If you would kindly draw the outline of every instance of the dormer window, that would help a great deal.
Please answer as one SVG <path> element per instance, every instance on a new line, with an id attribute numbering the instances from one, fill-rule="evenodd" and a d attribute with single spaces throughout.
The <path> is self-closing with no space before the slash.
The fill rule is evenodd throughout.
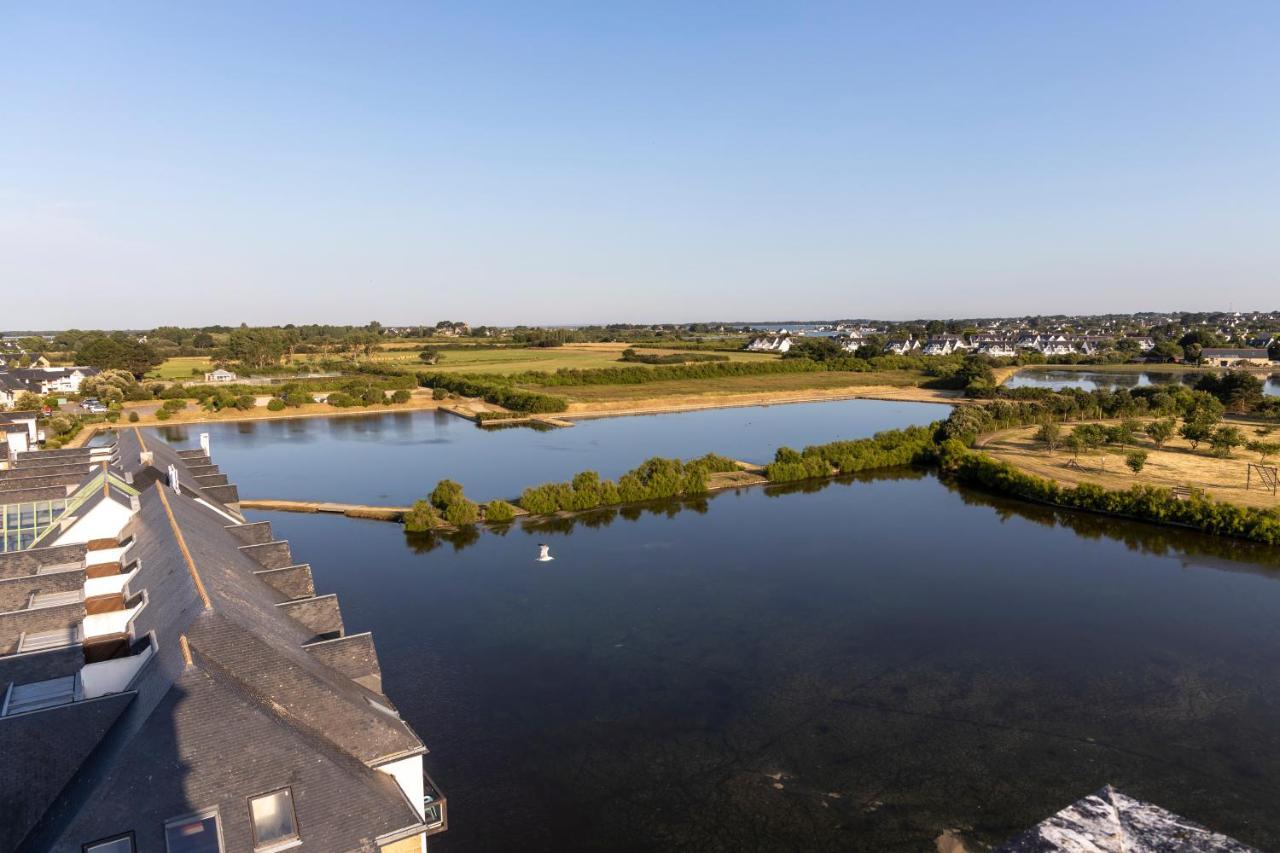
<path id="1" fill-rule="evenodd" d="M 119 836 L 90 843 L 83 846 L 84 853 L 134 853 L 135 849 L 133 833 L 130 832 Z"/>
<path id="2" fill-rule="evenodd" d="M 165 826 L 165 839 L 168 853 L 221 853 L 222 849 L 219 820 L 216 808 L 182 818 L 168 821 Z"/>
<path id="3" fill-rule="evenodd" d="M 254 850 L 259 851 L 269 851 L 280 850 L 300 843 L 290 788 L 286 788 L 250 799 L 250 808 L 254 837 Z"/>

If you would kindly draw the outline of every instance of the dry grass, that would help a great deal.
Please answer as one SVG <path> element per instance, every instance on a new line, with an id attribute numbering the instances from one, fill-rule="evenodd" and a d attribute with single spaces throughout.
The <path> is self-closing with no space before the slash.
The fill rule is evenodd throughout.
<path id="1" fill-rule="evenodd" d="M 1238 448 L 1231 458 L 1221 459 L 1209 455 L 1205 443 L 1196 452 L 1181 438 L 1172 439 L 1160 451 L 1144 436 L 1137 445 L 1150 454 L 1141 474 L 1135 475 L 1126 467 L 1123 452 L 1117 449 L 1080 455 L 1080 470 L 1066 466 L 1074 456 L 1063 448 L 1050 453 L 1034 436 L 1037 426 L 1002 431 L 985 437 L 979 443 L 983 450 L 1030 473 L 1069 485 L 1090 482 L 1112 489 L 1124 489 L 1136 484 L 1170 487 L 1190 485 L 1201 488 L 1216 498 L 1244 505 L 1263 507 L 1280 507 L 1280 499 L 1256 487 L 1247 491 L 1245 487 L 1248 462 L 1259 462 L 1256 454 Z M 1071 425 L 1064 425 L 1064 433 L 1068 432 Z"/>
<path id="2" fill-rule="evenodd" d="M 769 374 L 763 375 L 665 381 L 631 385 L 606 385 L 538 387 L 533 390 L 564 397 L 575 403 L 597 404 L 619 402 L 631 402 L 661 398 L 739 395 L 746 394 L 789 394 L 812 391 L 853 391 L 871 386 L 914 388 L 924 377 L 917 371 L 883 371 L 864 373 L 829 372 Z"/>
<path id="3" fill-rule="evenodd" d="M 527 371 L 553 371 L 561 369 L 591 369 L 630 366 L 619 360 L 622 353 L 629 345 L 621 343 L 599 343 L 595 344 L 573 344 L 551 348 L 517 348 L 465 350 L 455 349 L 443 351 L 441 360 L 436 365 L 425 365 L 419 360 L 417 352 L 379 352 L 373 357 L 378 363 L 402 366 L 444 373 L 482 373 L 509 374 Z M 726 355 L 732 361 L 775 360 L 780 356 L 766 353 L 720 352 L 711 354 Z M 643 348 L 642 353 L 659 355 L 673 353 L 696 355 L 694 351 Z"/>

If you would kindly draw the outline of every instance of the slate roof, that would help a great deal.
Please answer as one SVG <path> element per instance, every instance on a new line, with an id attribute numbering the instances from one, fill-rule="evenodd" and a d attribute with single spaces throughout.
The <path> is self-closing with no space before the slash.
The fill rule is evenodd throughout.
<path id="1" fill-rule="evenodd" d="M 425 746 L 379 691 L 380 675 L 372 642 L 364 634 L 308 652 L 316 633 L 275 606 L 290 599 L 259 576 L 264 567 L 243 548 L 246 537 L 235 533 L 239 514 L 205 495 L 188 474 L 187 458 L 157 440 L 128 429 L 119 436 L 119 473 L 140 490 L 137 512 L 120 536 L 133 536 L 127 559 L 139 561 L 131 592 L 146 590 L 146 604 L 133 620 L 134 637 L 154 636 L 157 650 L 124 693 L 0 720 L 0 748 L 6 757 L 0 781 L 0 831 L 0 850 L 80 852 L 82 844 L 127 831 L 134 832 L 139 850 L 162 850 L 164 821 L 210 807 L 218 808 L 225 851 L 253 849 L 247 798 L 289 786 L 305 848 L 320 851 L 376 850 L 379 842 L 425 830 L 416 806 L 377 764 L 425 753 Z M 48 735 L 42 748 L 7 750 L 26 728 L 40 724 Z M 63 726 L 77 748 L 50 752 Z M 182 493 L 177 495 L 166 482 L 170 463 L 178 470 Z M 271 540 L 269 525 L 254 525 L 252 541 Z M 21 786 L 28 774 L 41 775 L 41 785 Z M 142 462 L 144 447 L 153 464 Z"/>

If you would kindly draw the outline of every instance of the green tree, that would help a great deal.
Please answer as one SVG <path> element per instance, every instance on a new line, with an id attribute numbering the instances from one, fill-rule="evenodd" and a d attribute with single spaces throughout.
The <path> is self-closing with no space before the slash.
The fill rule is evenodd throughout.
<path id="1" fill-rule="evenodd" d="M 1049 451 L 1055 450 L 1061 442 L 1061 428 L 1059 424 L 1055 422 L 1049 422 L 1041 425 L 1036 434 L 1037 440 L 1045 444 Z"/>
<path id="2" fill-rule="evenodd" d="M 1125 455 L 1125 463 L 1133 472 L 1136 476 L 1144 467 L 1148 458 L 1148 454 L 1146 450 L 1137 449 L 1129 452 Z"/>
<path id="3" fill-rule="evenodd" d="M 1247 442 L 1246 448 L 1252 452 L 1258 453 L 1260 462 L 1265 463 L 1270 457 L 1280 453 L 1280 442 L 1270 442 L 1259 440 Z"/>
<path id="4" fill-rule="evenodd" d="M 1176 422 L 1172 419 L 1160 419 L 1151 422 L 1145 426 L 1145 432 L 1152 440 L 1157 449 L 1162 449 L 1165 443 L 1175 434 L 1176 428 Z"/>
<path id="5" fill-rule="evenodd" d="M 1219 426 L 1208 439 L 1214 455 L 1224 458 L 1230 457 L 1233 450 L 1245 444 L 1245 437 L 1239 428 L 1232 426 Z"/>
<path id="6" fill-rule="evenodd" d="M 1208 440 L 1213 436 L 1215 428 L 1215 422 L 1205 419 L 1185 420 L 1178 431 L 1180 436 L 1190 443 L 1193 451 L 1197 449 L 1200 443 Z"/>

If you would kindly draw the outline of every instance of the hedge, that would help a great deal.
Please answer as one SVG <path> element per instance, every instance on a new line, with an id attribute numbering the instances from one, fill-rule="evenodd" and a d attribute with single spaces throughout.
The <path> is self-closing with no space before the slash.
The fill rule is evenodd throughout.
<path id="1" fill-rule="evenodd" d="M 961 483 L 1023 499 L 1075 509 L 1125 516 L 1144 521 L 1185 526 L 1213 535 L 1238 537 L 1273 545 L 1280 545 L 1280 513 L 1273 509 L 1261 509 L 1212 500 L 1201 490 L 1193 489 L 1186 499 L 1178 499 L 1171 489 L 1138 484 L 1125 490 L 1108 490 L 1089 482 L 1071 488 L 1021 471 L 1011 465 L 969 448 L 957 439 L 947 439 L 938 449 L 939 462 L 944 474 Z"/>
<path id="2" fill-rule="evenodd" d="M 490 377 L 478 378 L 474 376 L 434 373 L 419 373 L 416 378 L 421 386 L 433 388 L 433 395 L 441 390 L 467 397 L 478 397 L 490 403 L 515 411 L 530 413 L 552 413 L 565 411 L 569 405 L 563 398 L 517 389 L 497 378 Z"/>

